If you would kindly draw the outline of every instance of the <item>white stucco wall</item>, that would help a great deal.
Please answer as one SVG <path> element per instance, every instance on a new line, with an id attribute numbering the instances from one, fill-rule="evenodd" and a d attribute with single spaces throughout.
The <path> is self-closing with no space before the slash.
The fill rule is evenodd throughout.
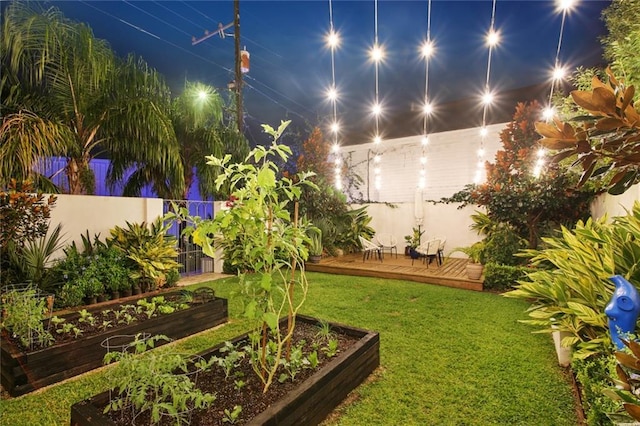
<path id="1" fill-rule="evenodd" d="M 102 241 L 109 235 L 109 230 L 117 225 L 126 227 L 126 222 L 135 223 L 140 223 L 144 221 L 148 223 L 163 215 L 163 200 L 156 198 L 139 198 L 56 194 L 57 202 L 51 212 L 50 230 L 61 223 L 66 246 L 74 241 L 81 247 L 81 235 L 85 235 L 88 230 L 91 240 L 98 232 Z"/>
<path id="2" fill-rule="evenodd" d="M 347 195 L 354 199 L 367 200 L 379 202 L 413 202 L 415 190 L 418 186 L 421 167 L 420 159 L 423 154 L 422 135 L 386 140 L 377 145 L 372 143 L 346 147 L 342 149 L 341 156 L 346 163 L 364 182 L 357 193 Z M 473 128 L 437 133 L 429 136 L 429 143 L 424 149 L 424 154 L 427 158 L 424 194 L 425 200 L 438 200 L 443 197 L 448 197 L 460 190 L 466 185 L 473 182 L 477 168 L 478 160 L 477 153 L 480 146 L 480 128 Z M 499 134 L 505 128 L 506 123 L 487 126 L 487 134 L 484 139 L 483 145 L 485 153 L 484 159 L 492 161 L 501 145 Z M 375 167 L 379 167 L 381 179 L 380 190 L 374 188 Z M 377 152 L 380 157 L 380 163 L 374 163 L 374 157 Z"/>
<path id="3" fill-rule="evenodd" d="M 469 245 L 482 238 L 469 228 L 473 222 L 470 217 L 477 208 L 469 206 L 459 210 L 455 204 L 435 204 L 423 201 L 424 215 L 421 230 L 425 231 L 422 238 L 423 243 L 429 239 L 442 237 L 446 238 L 445 255 L 455 257 L 466 257 L 461 252 L 450 254 L 455 248 Z M 414 202 L 409 203 L 395 203 L 391 204 L 377 203 L 366 204 L 368 213 L 372 218 L 370 225 L 377 233 L 382 233 L 394 235 L 398 243 L 398 251 L 402 253 L 405 246 L 404 236 L 412 233 L 412 228 L 418 226 L 414 214 Z M 353 209 L 363 206 L 354 204 Z"/>
<path id="4" fill-rule="evenodd" d="M 627 210 L 630 211 L 636 201 L 640 201 L 640 184 L 636 184 L 623 194 L 615 196 L 608 194 L 601 194 L 591 205 L 592 217 L 599 218 L 607 214 L 608 218 L 611 218 L 615 216 L 623 216 L 627 214 Z"/>

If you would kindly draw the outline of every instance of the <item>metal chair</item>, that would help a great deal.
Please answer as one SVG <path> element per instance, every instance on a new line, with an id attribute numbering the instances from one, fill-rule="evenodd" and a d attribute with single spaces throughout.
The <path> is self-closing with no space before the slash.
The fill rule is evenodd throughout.
<path id="1" fill-rule="evenodd" d="M 375 253 L 380 261 L 382 262 L 382 247 L 368 240 L 361 236 L 358 236 L 359 240 L 362 247 L 363 253 L 363 262 L 372 254 L 370 253 Z"/>
<path id="2" fill-rule="evenodd" d="M 375 242 L 380 246 L 383 254 L 387 249 L 392 256 L 395 250 L 395 254 L 397 259 L 397 241 L 394 235 L 382 233 L 383 234 L 376 234 L 375 238 Z"/>

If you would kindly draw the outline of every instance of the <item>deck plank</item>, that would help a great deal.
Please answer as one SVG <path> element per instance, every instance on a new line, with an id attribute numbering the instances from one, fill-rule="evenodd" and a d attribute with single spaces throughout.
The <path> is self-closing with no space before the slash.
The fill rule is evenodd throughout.
<path id="1" fill-rule="evenodd" d="M 306 263 L 306 271 L 346 275 L 408 280 L 418 282 L 479 291 L 483 291 L 483 280 L 472 280 L 466 277 L 465 267 L 467 263 L 467 259 L 448 258 L 439 267 L 435 261 L 427 266 L 420 260 L 415 260 L 412 265 L 411 258 L 400 255 L 398 257 L 386 255 L 381 263 L 378 259 L 371 258 L 363 261 L 361 252 L 347 255 L 323 258 L 318 264 Z"/>

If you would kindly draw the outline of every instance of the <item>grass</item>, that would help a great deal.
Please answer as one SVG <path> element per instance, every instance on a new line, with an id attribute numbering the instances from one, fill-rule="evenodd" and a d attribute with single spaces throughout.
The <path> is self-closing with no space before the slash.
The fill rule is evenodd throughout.
<path id="1" fill-rule="evenodd" d="M 308 273 L 311 291 L 303 313 L 328 320 L 379 331 L 381 336 L 381 367 L 366 384 L 358 388 L 349 398 L 350 402 L 339 408 L 325 425 L 421 425 L 434 424 L 479 425 L 576 425 L 575 406 L 568 380 L 557 363 L 551 339 L 548 335 L 532 334 L 532 329 L 516 321 L 525 317 L 526 303 L 496 295 L 402 281 Z M 103 369 L 21 397 L 0 402 L 0 425 L 69 425 L 69 405 L 104 390 L 102 383 Z M 231 323 L 171 345 L 195 352 L 246 331 L 248 323 L 239 318 L 240 306 L 230 299 Z M 227 297 L 234 287 L 235 278 L 208 283 L 221 297 Z"/>

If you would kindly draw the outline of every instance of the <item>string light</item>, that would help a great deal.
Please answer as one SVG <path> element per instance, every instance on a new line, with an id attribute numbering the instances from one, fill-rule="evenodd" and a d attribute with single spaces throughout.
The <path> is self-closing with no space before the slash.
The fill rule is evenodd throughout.
<path id="1" fill-rule="evenodd" d="M 493 101 L 493 95 L 490 89 L 490 79 L 491 63 L 493 48 L 498 44 L 500 39 L 499 34 L 495 28 L 495 22 L 496 0 L 493 0 L 492 5 L 492 12 L 489 32 L 487 34 L 486 40 L 489 47 L 488 52 L 487 68 L 484 91 L 482 99 L 483 105 L 482 126 L 480 132 L 480 146 L 477 152 L 478 165 L 474 179 L 474 183 L 477 184 L 481 183 L 483 175 L 484 157 L 484 149 L 485 139 L 487 135 L 486 120 L 488 108 Z"/>
<path id="2" fill-rule="evenodd" d="M 379 99 L 379 66 L 384 57 L 384 51 L 382 47 L 379 43 L 378 34 L 378 1 L 374 0 L 374 42 L 369 55 L 374 63 L 375 71 L 375 96 L 374 103 L 372 107 L 372 111 L 375 121 L 375 127 L 373 143 L 377 146 L 381 145 L 382 140 L 379 130 L 379 121 L 382 110 L 382 106 Z M 377 164 L 374 170 L 375 178 L 375 189 L 378 190 L 381 188 L 381 169 L 379 165 L 381 159 L 381 155 L 376 148 L 374 156 L 374 163 Z"/>
<path id="3" fill-rule="evenodd" d="M 554 68 L 552 72 L 551 84 L 549 93 L 548 104 L 543 111 L 543 118 L 548 121 L 554 118 L 555 111 L 552 105 L 553 94 L 556 88 L 556 84 L 560 84 L 560 83 L 566 75 L 567 71 L 565 67 L 561 66 L 560 61 L 560 54 L 567 13 L 573 9 L 577 2 L 576 0 L 557 0 L 557 10 L 562 11 L 562 16 L 558 40 L 554 62 Z M 537 153 L 538 158 L 534 167 L 533 173 L 536 178 L 540 176 L 541 171 L 544 164 L 544 158 L 546 155 L 544 148 L 540 147 Z"/>
<path id="4" fill-rule="evenodd" d="M 329 6 L 330 28 L 326 39 L 331 52 L 331 68 L 332 84 L 330 88 L 327 92 L 327 95 L 332 104 L 333 120 L 331 126 L 331 130 L 333 134 L 333 145 L 331 150 L 335 158 L 335 175 L 334 184 L 337 189 L 342 189 L 342 176 L 340 148 L 338 141 L 340 126 L 337 117 L 337 108 L 338 92 L 336 88 L 335 67 L 335 51 L 339 45 L 340 38 L 334 27 L 333 17 L 332 0 L 329 0 Z"/>
<path id="5" fill-rule="evenodd" d="M 426 186 L 427 147 L 429 142 L 429 120 L 430 116 L 433 112 L 433 105 L 430 101 L 429 96 L 429 68 L 430 60 L 435 51 L 435 47 L 431 37 L 431 0 L 428 0 L 427 11 L 427 28 L 426 39 L 421 50 L 425 60 L 425 79 L 424 102 L 423 111 L 424 115 L 423 120 L 423 136 L 421 142 L 422 152 L 420 158 L 420 166 L 418 182 L 419 189 L 423 190 Z"/>

